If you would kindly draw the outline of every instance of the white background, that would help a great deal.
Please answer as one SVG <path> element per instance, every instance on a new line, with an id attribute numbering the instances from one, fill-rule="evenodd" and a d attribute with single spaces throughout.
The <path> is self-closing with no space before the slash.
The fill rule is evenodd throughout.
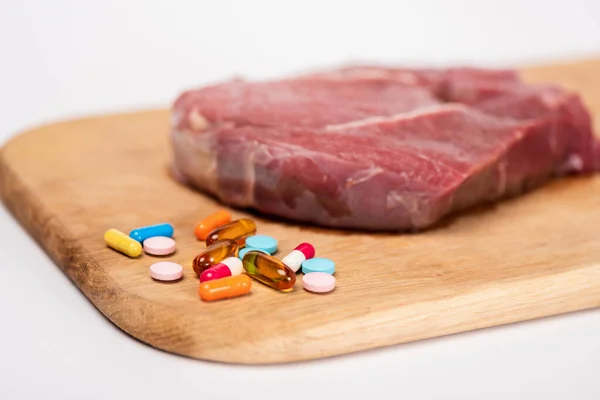
<path id="1" fill-rule="evenodd" d="M 83 115 L 168 105 L 182 89 L 238 75 L 263 78 L 355 60 L 388 62 L 418 65 L 469 64 L 487 66 L 510 66 L 600 55 L 600 1 L 366 1 L 348 2 L 318 1 L 168 1 L 0 0 L 0 139 L 2 143 L 22 129 L 62 119 Z M 413 399 L 445 398 L 478 399 L 600 399 L 600 311 L 587 311 L 324 360 L 280 366 L 247 367 L 201 362 L 157 351 L 125 335 L 104 318 L 68 280 L 2 206 L 0 211 L 0 399 L 129 399 L 316 398 L 358 394 L 372 398 Z"/>

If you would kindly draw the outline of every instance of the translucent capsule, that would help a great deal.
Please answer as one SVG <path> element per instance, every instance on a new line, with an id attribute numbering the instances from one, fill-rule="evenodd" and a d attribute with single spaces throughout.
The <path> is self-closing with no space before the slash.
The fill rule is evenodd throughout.
<path id="1" fill-rule="evenodd" d="M 237 243 L 229 239 L 223 239 L 215 242 L 206 248 L 195 257 L 192 264 L 194 270 L 199 277 L 205 270 L 219 263 L 226 258 L 236 256 L 238 248 Z"/>
<path id="2" fill-rule="evenodd" d="M 239 219 L 226 224 L 219 227 L 210 232 L 206 239 L 207 246 L 209 246 L 217 240 L 226 239 L 232 239 L 241 247 L 245 245 L 245 241 L 247 237 L 255 234 L 256 230 L 256 224 L 251 219 Z"/>
<path id="3" fill-rule="evenodd" d="M 160 224 L 152 225 L 134 229 L 129 233 L 130 237 L 139 242 L 142 243 L 147 239 L 151 237 L 156 237 L 160 236 L 165 237 L 173 237 L 174 229 L 172 225 L 167 223 L 162 223 Z"/>
<path id="4" fill-rule="evenodd" d="M 245 254 L 242 261 L 244 268 L 249 275 L 255 279 L 271 287 L 281 291 L 288 291 L 292 290 L 296 280 L 296 275 L 294 271 L 277 259 L 269 255 L 259 251 L 250 251 Z"/>
<path id="5" fill-rule="evenodd" d="M 239 250 L 238 254 L 238 258 L 241 260 L 242 260 L 246 253 L 250 251 L 259 251 L 264 253 L 266 254 L 270 254 L 264 250 L 260 249 L 258 249 L 246 246 L 246 247 L 243 248 Z"/>
<path id="6" fill-rule="evenodd" d="M 251 279 L 246 274 L 240 274 L 242 275 L 233 276 L 221 279 L 211 280 L 200 284 L 199 293 L 200 298 L 205 301 L 211 301 L 240 296 L 249 293 L 252 285 Z"/>
<path id="7" fill-rule="evenodd" d="M 219 279 L 231 276 L 235 276 L 241 274 L 243 271 L 242 261 L 236 257 L 228 257 L 217 264 L 209 268 L 203 272 L 200 276 L 200 282 L 203 282 L 216 279 Z"/>
<path id="8" fill-rule="evenodd" d="M 226 210 L 219 210 L 198 223 L 195 227 L 194 232 L 196 236 L 199 240 L 205 240 L 212 231 L 217 228 L 231 221 L 231 214 Z"/>
<path id="9" fill-rule="evenodd" d="M 141 254 L 142 250 L 142 245 L 137 241 L 133 239 L 124 233 L 116 229 L 110 229 L 105 232 L 104 239 L 107 245 L 112 248 L 128 256 L 133 258 L 137 257 Z"/>

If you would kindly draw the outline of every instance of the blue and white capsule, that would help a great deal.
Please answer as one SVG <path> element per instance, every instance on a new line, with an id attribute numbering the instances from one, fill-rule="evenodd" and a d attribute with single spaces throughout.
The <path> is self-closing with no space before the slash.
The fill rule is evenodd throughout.
<path id="1" fill-rule="evenodd" d="M 163 223 L 159 224 L 153 225 L 137 228 L 132 230 L 129 234 L 131 238 L 141 243 L 145 240 L 152 237 L 161 236 L 168 237 L 172 237 L 174 233 L 174 229 L 172 225 L 167 223 Z"/>

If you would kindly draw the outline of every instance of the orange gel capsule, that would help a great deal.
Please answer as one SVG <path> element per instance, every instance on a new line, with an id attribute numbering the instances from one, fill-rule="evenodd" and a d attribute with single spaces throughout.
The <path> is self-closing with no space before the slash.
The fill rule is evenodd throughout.
<path id="1" fill-rule="evenodd" d="M 196 237 L 200 240 L 206 240 L 210 232 L 219 227 L 230 222 L 232 217 L 230 213 L 226 210 L 220 210 L 210 215 L 196 225 L 194 231 Z"/>
<path id="2" fill-rule="evenodd" d="M 289 291 L 293 289 L 296 279 L 296 273 L 276 258 L 259 251 L 252 250 L 246 253 L 243 258 L 243 267 L 250 276 L 259 281 L 275 289 L 282 291 Z"/>
<path id="3" fill-rule="evenodd" d="M 240 219 L 228 223 L 217 228 L 209 233 L 208 237 L 206 239 L 207 246 L 209 246 L 217 240 L 228 239 L 232 239 L 241 247 L 245 245 L 246 238 L 255 234 L 256 230 L 256 224 L 251 219 Z"/>
<path id="4" fill-rule="evenodd" d="M 199 276 L 206 270 L 219 263 L 223 260 L 229 257 L 233 257 L 237 255 L 238 246 L 235 241 L 228 239 L 224 239 L 215 242 L 206 248 L 195 257 L 192 263 L 193 268 L 197 275 Z"/>
<path id="5" fill-rule="evenodd" d="M 207 301 L 212 301 L 226 298 L 230 298 L 240 296 L 249 293 L 251 288 L 252 282 L 250 278 L 244 274 L 209 281 L 201 283 L 199 289 L 199 295 L 202 300 Z"/>

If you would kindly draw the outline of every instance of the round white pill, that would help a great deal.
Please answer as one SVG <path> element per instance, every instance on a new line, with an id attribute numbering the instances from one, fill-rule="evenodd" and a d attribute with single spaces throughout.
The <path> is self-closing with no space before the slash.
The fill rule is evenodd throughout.
<path id="1" fill-rule="evenodd" d="M 336 283 L 336 278 L 332 275 L 322 272 L 312 272 L 305 274 L 302 278 L 303 287 L 305 290 L 317 293 L 325 293 L 334 290 Z"/>
<path id="2" fill-rule="evenodd" d="M 163 236 L 156 236 L 145 239 L 143 243 L 143 249 L 147 254 L 154 255 L 167 255 L 172 254 L 175 250 L 175 240 L 169 237 Z"/>
<path id="3" fill-rule="evenodd" d="M 164 261 L 166 262 L 161 262 L 155 263 L 150 266 L 150 276 L 156 280 L 167 281 L 171 281 L 180 279 L 183 275 L 183 267 L 177 263 Z"/>

